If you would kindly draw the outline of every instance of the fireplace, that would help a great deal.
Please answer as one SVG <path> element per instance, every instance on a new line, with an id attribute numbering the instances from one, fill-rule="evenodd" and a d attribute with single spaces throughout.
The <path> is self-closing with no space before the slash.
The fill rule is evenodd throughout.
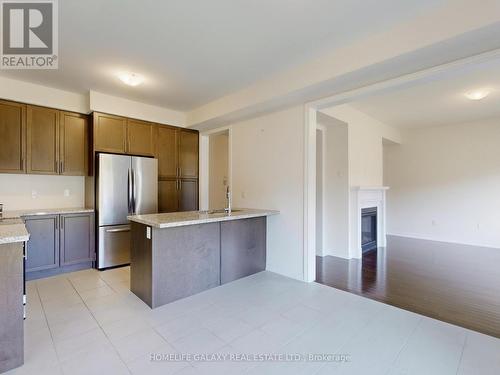
<path id="1" fill-rule="evenodd" d="M 350 215 L 349 234 L 350 243 L 349 247 L 349 257 L 361 259 L 364 252 L 370 249 L 384 248 L 386 245 L 386 191 L 390 188 L 385 186 L 377 187 L 360 187 L 351 187 L 350 202 L 352 215 Z"/>
<path id="2" fill-rule="evenodd" d="M 362 254 L 377 249 L 377 207 L 371 207 L 367 208 L 363 208 L 361 211 L 361 242 Z"/>

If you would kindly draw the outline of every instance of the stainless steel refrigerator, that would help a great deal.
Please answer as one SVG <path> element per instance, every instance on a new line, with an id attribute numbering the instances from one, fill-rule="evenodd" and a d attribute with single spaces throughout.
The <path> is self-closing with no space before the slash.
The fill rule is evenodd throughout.
<path id="1" fill-rule="evenodd" d="M 158 185 L 157 181 L 158 167 L 157 159 L 142 157 L 108 154 L 100 153 L 96 165 L 97 174 L 96 183 L 96 199 L 98 235 L 97 268 L 101 269 L 130 264 L 130 224 L 126 216 L 133 214 L 143 214 L 156 213 L 158 209 Z"/>

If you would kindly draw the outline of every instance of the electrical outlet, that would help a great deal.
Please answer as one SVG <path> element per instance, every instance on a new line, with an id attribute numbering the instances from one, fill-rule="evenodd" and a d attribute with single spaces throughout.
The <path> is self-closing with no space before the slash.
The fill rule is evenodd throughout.
<path id="1" fill-rule="evenodd" d="M 244 199 L 246 198 L 246 194 L 243 190 L 241 193 L 241 198 Z"/>
<path id="2" fill-rule="evenodd" d="M 432 226 L 436 226 L 437 222 L 436 224 L 436 220 L 433 219 L 431 223 L 432 223 Z"/>
<path id="3" fill-rule="evenodd" d="M 38 196 L 38 194 L 36 190 L 32 190 L 31 195 L 32 195 L 32 199 L 36 199 Z"/>
<path id="4" fill-rule="evenodd" d="M 65 189 L 64 192 L 64 197 L 69 197 L 70 195 L 70 191 L 69 189 Z"/>

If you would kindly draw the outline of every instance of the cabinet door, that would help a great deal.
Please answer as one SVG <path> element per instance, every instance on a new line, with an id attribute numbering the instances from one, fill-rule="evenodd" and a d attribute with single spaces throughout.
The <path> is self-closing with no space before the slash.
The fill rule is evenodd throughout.
<path id="1" fill-rule="evenodd" d="M 199 152 L 198 154 L 199 141 L 198 132 L 181 130 L 179 132 L 179 162 L 180 178 L 198 178 L 198 164 Z"/>
<path id="2" fill-rule="evenodd" d="M 174 212 L 178 211 L 179 207 L 179 200 L 178 196 L 179 180 L 159 180 L 158 183 L 158 195 L 159 193 L 158 202 L 158 209 L 160 213 L 165 212 Z"/>
<path id="3" fill-rule="evenodd" d="M 178 130 L 166 126 L 158 125 L 157 130 L 157 147 L 158 169 L 158 174 L 159 178 L 174 178 L 178 177 Z"/>
<path id="4" fill-rule="evenodd" d="M 34 174 L 59 174 L 59 111 L 48 108 L 32 106 L 27 106 L 27 173 Z"/>
<path id="5" fill-rule="evenodd" d="M 126 153 L 126 141 L 127 119 L 122 117 L 98 113 L 94 113 L 94 147 L 95 151 L 99 151 L 119 153 Z"/>
<path id="6" fill-rule="evenodd" d="M 150 123 L 142 121 L 129 119 L 127 123 L 127 154 L 146 156 L 155 156 L 155 126 Z"/>
<path id="7" fill-rule="evenodd" d="M 59 215 L 49 215 L 45 216 L 36 216 L 25 218 L 26 227 L 30 235 L 29 241 L 27 243 L 27 248 L 26 271 L 39 271 L 59 267 L 59 234 L 58 227 Z"/>
<path id="8" fill-rule="evenodd" d="M 88 148 L 88 117 L 84 115 L 80 114 L 65 112 L 60 112 L 60 174 L 78 176 L 83 176 L 87 174 L 88 168 L 88 157 L 89 153 Z"/>
<path id="9" fill-rule="evenodd" d="M 180 184 L 179 199 L 179 211 L 194 211 L 198 210 L 198 180 L 179 180 Z"/>
<path id="10" fill-rule="evenodd" d="M 60 244 L 60 264 L 63 266 L 92 261 L 94 253 L 93 218 L 93 214 L 84 213 L 80 214 L 66 214 L 60 216 L 60 225 L 61 229 Z"/>
<path id="11" fill-rule="evenodd" d="M 0 138 L 2 141 L 0 148 L 0 172 L 7 173 L 25 173 L 25 162 L 26 112 L 26 105 L 5 101 L 0 101 Z"/>

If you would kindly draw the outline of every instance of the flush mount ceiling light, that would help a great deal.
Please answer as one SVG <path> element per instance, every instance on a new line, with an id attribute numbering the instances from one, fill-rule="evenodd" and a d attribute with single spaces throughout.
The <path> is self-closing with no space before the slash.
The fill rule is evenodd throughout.
<path id="1" fill-rule="evenodd" d="M 486 89 L 479 89 L 481 90 L 476 90 L 465 93 L 465 95 L 468 99 L 473 100 L 479 100 L 483 99 L 489 95 L 490 94 L 490 90 Z"/>
<path id="2" fill-rule="evenodd" d="M 118 74 L 118 78 L 124 83 L 130 86 L 137 86 L 144 82 L 144 77 L 138 74 L 131 72 L 124 72 L 126 73 L 122 73 Z"/>

